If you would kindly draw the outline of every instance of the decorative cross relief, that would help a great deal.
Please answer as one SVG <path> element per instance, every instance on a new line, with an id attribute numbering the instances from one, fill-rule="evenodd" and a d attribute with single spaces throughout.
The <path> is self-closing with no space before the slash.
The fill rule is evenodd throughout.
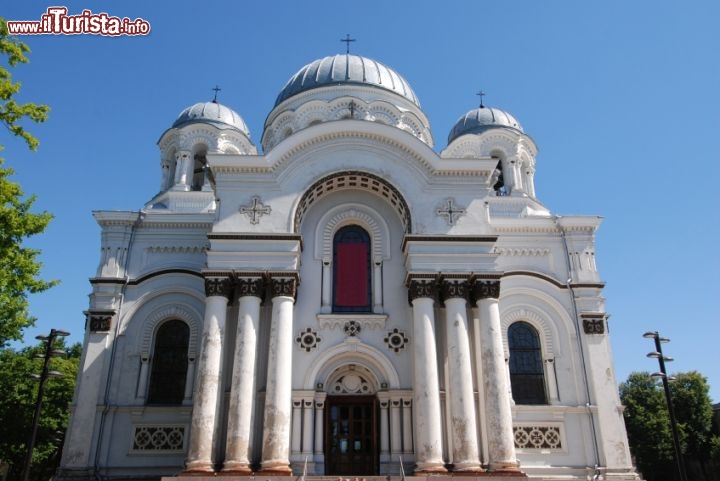
<path id="1" fill-rule="evenodd" d="M 250 224 L 257 224 L 261 221 L 259 218 L 263 215 L 271 213 L 271 206 L 263 204 L 259 196 L 254 196 L 251 200 L 251 204 L 244 206 L 240 206 L 239 210 L 241 214 L 247 215 L 250 219 Z"/>
<path id="2" fill-rule="evenodd" d="M 446 217 L 447 225 L 454 225 L 458 217 L 464 214 L 466 211 L 463 207 L 453 205 L 455 201 L 453 198 L 447 198 L 441 206 L 436 209 L 436 215 Z"/>

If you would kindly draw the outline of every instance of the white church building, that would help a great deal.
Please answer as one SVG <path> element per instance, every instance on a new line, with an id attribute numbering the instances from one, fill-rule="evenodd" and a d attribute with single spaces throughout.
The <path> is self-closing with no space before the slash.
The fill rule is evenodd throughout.
<path id="1" fill-rule="evenodd" d="M 595 233 L 602 220 L 596 216 L 558 216 L 535 197 L 536 145 L 510 113 L 483 104 L 458 118 L 444 147 L 436 145 L 427 119 L 413 90 L 401 74 L 374 60 L 349 53 L 322 58 L 304 66 L 282 88 L 266 120 L 258 149 L 240 115 L 217 101 L 198 103 L 184 110 L 158 140 L 160 192 L 138 211 L 94 211 L 101 233 L 101 257 L 92 284 L 78 386 L 57 479 L 146 479 L 164 476 L 292 477 L 459 476 L 577 480 L 596 479 L 638 480 L 632 464 L 613 367 L 601 279 L 595 263 Z"/>

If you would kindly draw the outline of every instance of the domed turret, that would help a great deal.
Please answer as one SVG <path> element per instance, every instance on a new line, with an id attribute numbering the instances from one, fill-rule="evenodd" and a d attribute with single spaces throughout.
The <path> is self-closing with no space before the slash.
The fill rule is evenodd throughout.
<path id="1" fill-rule="evenodd" d="M 467 134 L 478 134 L 493 128 L 512 128 L 522 132 L 524 131 L 518 121 L 508 112 L 492 107 L 481 106 L 472 110 L 460 117 L 453 127 L 448 137 L 448 144 L 462 135 Z"/>
<path id="2" fill-rule="evenodd" d="M 277 96 L 274 107 L 267 117 L 262 138 L 262 146 L 267 153 L 282 141 L 300 130 L 322 123 L 343 120 L 360 120 L 380 123 L 398 128 L 416 137 L 431 147 L 433 143 L 429 123 L 421 109 L 419 101 L 409 84 L 399 73 L 381 63 L 369 58 L 347 53 L 322 58 L 307 64 L 291 77 Z"/>
<path id="3" fill-rule="evenodd" d="M 230 127 L 238 130 L 249 137 L 250 133 L 246 124 L 240 115 L 231 109 L 213 100 L 206 102 L 199 102 L 183 110 L 172 125 L 172 128 L 180 127 L 192 123 L 210 123 L 222 129 Z"/>
<path id="4" fill-rule="evenodd" d="M 340 84 L 358 84 L 379 87 L 402 96 L 409 100 L 419 107 L 420 103 L 411 87 L 405 79 L 392 69 L 372 59 L 350 54 L 340 54 L 316 60 L 303 67 L 289 80 L 276 99 L 275 106 L 293 96 L 311 89 Z"/>

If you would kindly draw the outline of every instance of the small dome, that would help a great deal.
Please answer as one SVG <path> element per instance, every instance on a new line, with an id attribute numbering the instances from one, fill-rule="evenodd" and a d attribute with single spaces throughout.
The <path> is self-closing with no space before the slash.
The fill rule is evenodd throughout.
<path id="1" fill-rule="evenodd" d="M 192 123 L 198 123 L 198 122 L 215 124 L 218 128 L 224 128 L 231 127 L 240 131 L 249 137 L 250 133 L 246 124 L 240 115 L 231 109 L 213 100 L 208 102 L 199 102 L 183 110 L 173 124 L 173 128 Z"/>
<path id="2" fill-rule="evenodd" d="M 359 84 L 379 87 L 403 96 L 419 107 L 419 102 L 414 92 L 406 80 L 392 69 L 372 59 L 350 54 L 341 54 L 316 60 L 300 69 L 287 83 L 276 99 L 275 106 L 287 99 L 302 92 L 316 88 L 332 85 L 343 84 Z"/>
<path id="3" fill-rule="evenodd" d="M 512 128 L 524 132 L 518 121 L 509 113 L 499 109 L 491 107 L 482 106 L 471 111 L 460 117 L 453 127 L 448 137 L 448 144 L 462 135 L 467 134 L 478 134 L 493 128 Z"/>

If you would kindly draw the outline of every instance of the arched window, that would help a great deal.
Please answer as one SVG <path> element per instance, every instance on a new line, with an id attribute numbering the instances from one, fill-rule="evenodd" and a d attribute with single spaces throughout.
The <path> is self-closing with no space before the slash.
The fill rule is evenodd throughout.
<path id="1" fill-rule="evenodd" d="M 539 336 L 535 328 L 528 323 L 520 321 L 510 325 L 508 331 L 508 343 L 510 355 L 509 364 L 512 393 L 514 401 L 518 404 L 547 404 L 544 374 Z"/>
<path id="2" fill-rule="evenodd" d="M 147 404 L 181 404 L 184 397 L 185 386 L 188 363 L 188 348 L 190 331 L 188 326 L 185 322 L 178 320 L 170 320 L 161 325 L 156 334 L 153 355 Z"/>
<path id="3" fill-rule="evenodd" d="M 333 240 L 333 312 L 371 312 L 371 247 L 369 234 L 363 229 L 355 224 L 341 228 L 337 231 Z"/>

